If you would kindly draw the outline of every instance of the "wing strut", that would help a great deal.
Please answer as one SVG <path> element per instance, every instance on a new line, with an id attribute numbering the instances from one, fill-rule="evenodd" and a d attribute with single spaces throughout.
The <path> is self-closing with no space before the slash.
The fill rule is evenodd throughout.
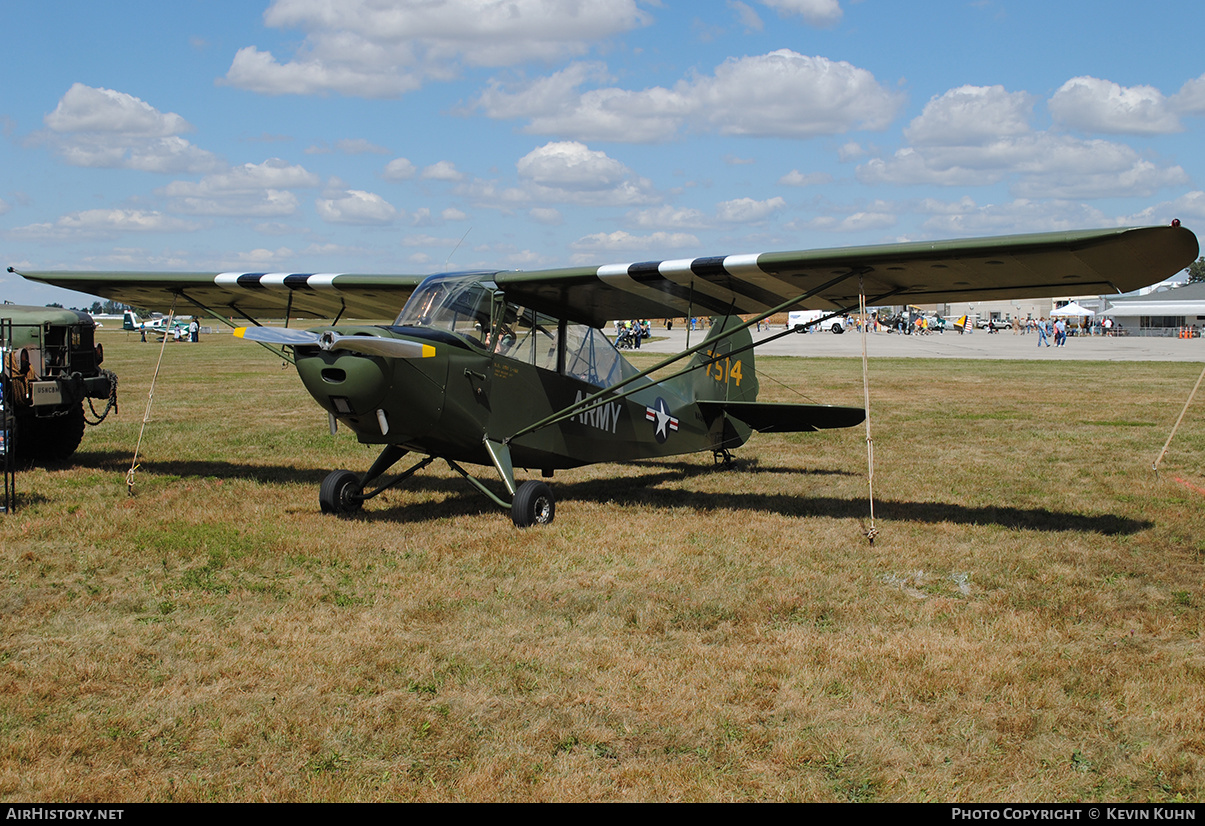
<path id="1" fill-rule="evenodd" d="M 616 395 L 615 391 L 647 376 L 722 340 L 750 327 L 791 306 L 856 275 L 861 276 L 862 271 L 857 270 L 847 272 L 813 289 L 792 298 L 723 333 L 719 339 L 705 340 L 699 344 L 688 348 L 609 387 L 588 396 L 556 413 L 522 428 L 501 440 L 505 445 L 514 439 L 564 420 L 583 411 L 607 402 L 620 399 L 639 391 L 640 387 Z M 688 367 L 666 378 L 668 380 L 680 376 L 711 363 L 707 363 Z M 876 302 L 902 291 L 902 286 L 875 297 Z M 752 344 L 726 355 L 731 356 L 757 346 Z M 760 343 L 765 343 L 795 331 L 788 330 Z M 847 312 L 853 309 L 852 305 L 836 312 Z"/>

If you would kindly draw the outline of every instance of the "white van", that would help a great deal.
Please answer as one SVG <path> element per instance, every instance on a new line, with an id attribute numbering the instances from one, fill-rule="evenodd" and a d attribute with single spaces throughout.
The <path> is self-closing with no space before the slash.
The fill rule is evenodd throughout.
<path id="1" fill-rule="evenodd" d="M 804 310 L 788 312 L 788 327 L 809 327 L 814 325 L 826 316 L 831 315 L 831 311 L 821 310 Z M 845 322 L 841 316 L 835 316 L 822 322 L 822 329 L 827 329 L 836 335 L 845 332 Z"/>

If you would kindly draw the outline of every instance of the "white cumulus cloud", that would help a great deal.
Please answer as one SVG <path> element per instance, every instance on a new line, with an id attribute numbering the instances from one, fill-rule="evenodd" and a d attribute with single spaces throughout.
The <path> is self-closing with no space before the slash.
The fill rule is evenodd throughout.
<path id="1" fill-rule="evenodd" d="M 632 173 L 623 163 L 608 157 L 604 151 L 591 150 L 580 142 L 553 142 L 533 150 L 516 163 L 520 177 L 528 179 L 542 186 L 579 190 L 594 190 L 612 188 Z"/>
<path id="2" fill-rule="evenodd" d="M 988 87 L 962 86 L 930 99 L 922 112 L 905 130 L 905 137 L 914 144 L 928 146 L 985 144 L 1007 137 L 1028 134 L 1031 130 L 1030 121 L 1033 103 L 1032 97 L 1025 92 L 1008 92 L 1002 85 Z"/>
<path id="3" fill-rule="evenodd" d="M 1143 156 L 1127 144 L 1098 139 L 1086 140 L 1057 132 L 1034 130 L 1029 123 L 1031 102 L 1028 94 L 1007 92 L 1003 87 L 974 87 L 964 86 L 933 98 L 904 132 L 913 145 L 902 147 L 889 157 L 873 158 L 857 168 L 857 179 L 864 184 L 984 186 L 1006 181 L 1014 197 L 1068 199 L 1118 197 L 1149 197 L 1162 188 L 1187 184 L 1188 175 L 1180 166 L 1161 165 Z"/>
<path id="4" fill-rule="evenodd" d="M 591 149 L 582 143 L 570 141 L 548 143 L 531 151 L 517 162 L 516 167 L 521 183 L 521 187 L 497 192 L 492 200 L 501 201 L 516 200 L 540 203 L 573 203 L 581 205 L 606 205 L 619 206 L 652 203 L 659 199 L 652 183 L 604 152 Z M 478 198 L 485 193 L 478 188 Z"/>
<path id="5" fill-rule="evenodd" d="M 322 94 L 331 92 L 360 97 L 395 97 L 420 87 L 428 79 L 444 80 L 456 76 L 461 66 L 507 66 L 532 60 L 552 60 L 584 53 L 592 43 L 646 24 L 650 18 L 631 0 L 418 0 L 275 0 L 263 16 L 267 26 L 305 31 L 305 39 L 291 58 L 281 59 L 252 45 L 239 49 L 224 80 L 232 85 L 268 94 Z"/>
<path id="6" fill-rule="evenodd" d="M 1205 115 L 1205 73 L 1198 77 L 1187 81 L 1173 97 L 1173 102 L 1177 110 L 1185 114 L 1198 115 Z"/>
<path id="7" fill-rule="evenodd" d="M 163 173 L 205 172 L 220 167 L 220 161 L 213 154 L 198 148 L 178 135 L 193 129 L 179 114 L 161 112 L 137 97 L 118 91 L 74 83 L 59 101 L 55 109 L 43 118 L 48 131 L 41 136 L 67 164 L 85 167 L 120 168 Z"/>
<path id="8" fill-rule="evenodd" d="M 1149 86 L 1123 87 L 1113 82 L 1082 75 L 1067 81 L 1050 99 L 1048 106 L 1054 121 L 1061 126 L 1087 132 L 1139 135 L 1163 134 L 1181 131 L 1182 126 L 1171 102 L 1156 88 Z"/>
<path id="9" fill-rule="evenodd" d="M 642 228 L 705 229 L 714 223 L 710 217 L 698 209 L 668 205 L 663 205 L 657 207 L 632 211 L 626 217 L 627 223 Z"/>
<path id="10" fill-rule="evenodd" d="M 267 217 L 277 217 L 296 213 L 299 199 L 290 189 L 314 187 L 320 184 L 320 177 L 302 167 L 273 157 L 259 164 L 248 163 L 206 176 L 197 182 L 175 181 L 163 188 L 162 193 L 170 198 L 172 211 L 189 214 Z"/>
<path id="11" fill-rule="evenodd" d="M 763 4 L 775 9 L 783 16 L 798 15 L 811 25 L 821 27 L 827 27 L 835 25 L 841 20 L 843 13 L 837 0 L 760 0 Z"/>
<path id="12" fill-rule="evenodd" d="M 725 201 L 718 204 L 716 212 L 719 220 L 728 223 L 754 223 L 764 220 L 774 213 L 786 208 L 786 201 L 780 196 L 760 201 L 746 197 Z"/>
<path id="13" fill-rule="evenodd" d="M 465 175 L 457 170 L 453 162 L 444 160 L 431 165 L 425 168 L 421 174 L 421 178 L 426 180 L 459 181 L 463 179 Z"/>
<path id="14" fill-rule="evenodd" d="M 904 102 L 903 95 L 879 84 L 871 73 L 846 62 L 808 56 L 784 49 L 763 55 L 728 59 L 709 76 L 694 76 L 678 82 L 673 88 L 657 87 L 635 90 L 607 87 L 579 91 L 582 86 L 600 77 L 599 67 L 575 64 L 553 75 L 508 89 L 496 81 L 475 103 L 489 117 L 502 119 L 527 118 L 526 132 L 581 139 L 644 143 L 671 140 L 684 128 L 730 135 L 800 138 L 839 134 L 858 129 L 879 130 L 888 126 Z"/>
<path id="15" fill-rule="evenodd" d="M 779 179 L 778 183 L 782 185 L 802 187 L 807 186 L 826 184 L 832 181 L 832 176 L 827 173 L 818 172 L 814 173 L 803 173 L 796 169 L 792 169 L 791 171 Z"/>
<path id="16" fill-rule="evenodd" d="M 316 208 L 320 217 L 330 223 L 360 225 L 382 225 L 392 223 L 398 215 L 397 209 L 380 196 L 370 192 L 359 190 L 348 190 L 338 197 L 327 198 L 316 201 Z"/>
<path id="17" fill-rule="evenodd" d="M 596 233 L 585 236 L 572 243 L 571 248 L 576 251 L 611 252 L 652 252 L 665 249 L 675 249 L 699 246 L 699 240 L 695 235 L 688 233 L 655 232 L 648 235 L 638 236 L 620 230 L 609 233 Z"/>
<path id="18" fill-rule="evenodd" d="M 154 137 L 176 135 L 193 129 L 184 118 L 174 113 L 162 113 L 139 98 L 109 89 L 90 87 L 78 82 L 73 84 L 60 100 L 55 109 L 44 118 L 45 125 L 57 132 L 105 132 Z"/>
<path id="19" fill-rule="evenodd" d="M 416 169 L 413 163 L 405 158 L 399 157 L 389 162 L 384 169 L 383 175 L 386 180 L 393 182 L 407 180 L 413 178 L 416 173 Z"/>
<path id="20" fill-rule="evenodd" d="M 16 237 L 29 238 L 66 239 L 77 237 L 108 238 L 131 232 L 135 233 L 192 231 L 199 228 L 197 224 L 168 216 L 158 211 L 127 209 L 93 209 L 70 213 L 61 217 L 53 223 L 39 223 L 13 229 L 10 234 Z"/>

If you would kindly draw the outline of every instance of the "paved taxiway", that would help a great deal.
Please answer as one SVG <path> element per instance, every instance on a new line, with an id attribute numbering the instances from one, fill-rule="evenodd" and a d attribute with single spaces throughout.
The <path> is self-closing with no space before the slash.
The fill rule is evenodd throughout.
<path id="1" fill-rule="evenodd" d="M 1069 337 L 1065 347 L 1037 347 L 1038 336 L 1034 334 L 1016 335 L 1007 330 L 992 334 L 980 330 L 968 335 L 949 332 L 927 336 L 874 333 L 867 335 L 867 353 L 870 358 L 918 357 L 925 358 L 998 359 L 1074 361 L 1079 360 L 1124 361 L 1205 361 L 1205 339 L 1180 339 L 1172 337 Z M 783 355 L 829 357 L 861 357 L 861 333 L 851 330 L 843 334 L 827 332 L 788 335 L 757 348 L 758 355 Z M 659 325 L 654 325 L 653 336 L 659 340 L 645 343 L 644 352 L 678 352 L 686 347 L 686 331 L 678 327 L 668 332 Z M 761 341 L 783 331 L 782 326 L 753 333 L 755 341 Z M 707 332 L 697 330 L 690 335 L 690 344 L 701 343 Z"/>

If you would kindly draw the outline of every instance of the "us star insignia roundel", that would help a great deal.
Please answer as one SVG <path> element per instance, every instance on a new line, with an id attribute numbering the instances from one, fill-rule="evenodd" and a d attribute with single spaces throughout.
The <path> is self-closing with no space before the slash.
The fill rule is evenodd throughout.
<path id="1" fill-rule="evenodd" d="M 663 398 L 657 397 L 654 407 L 646 407 L 646 420 L 654 423 L 654 436 L 658 443 L 666 443 L 670 431 L 677 431 L 679 427 L 679 419 L 671 415 L 669 407 Z"/>

